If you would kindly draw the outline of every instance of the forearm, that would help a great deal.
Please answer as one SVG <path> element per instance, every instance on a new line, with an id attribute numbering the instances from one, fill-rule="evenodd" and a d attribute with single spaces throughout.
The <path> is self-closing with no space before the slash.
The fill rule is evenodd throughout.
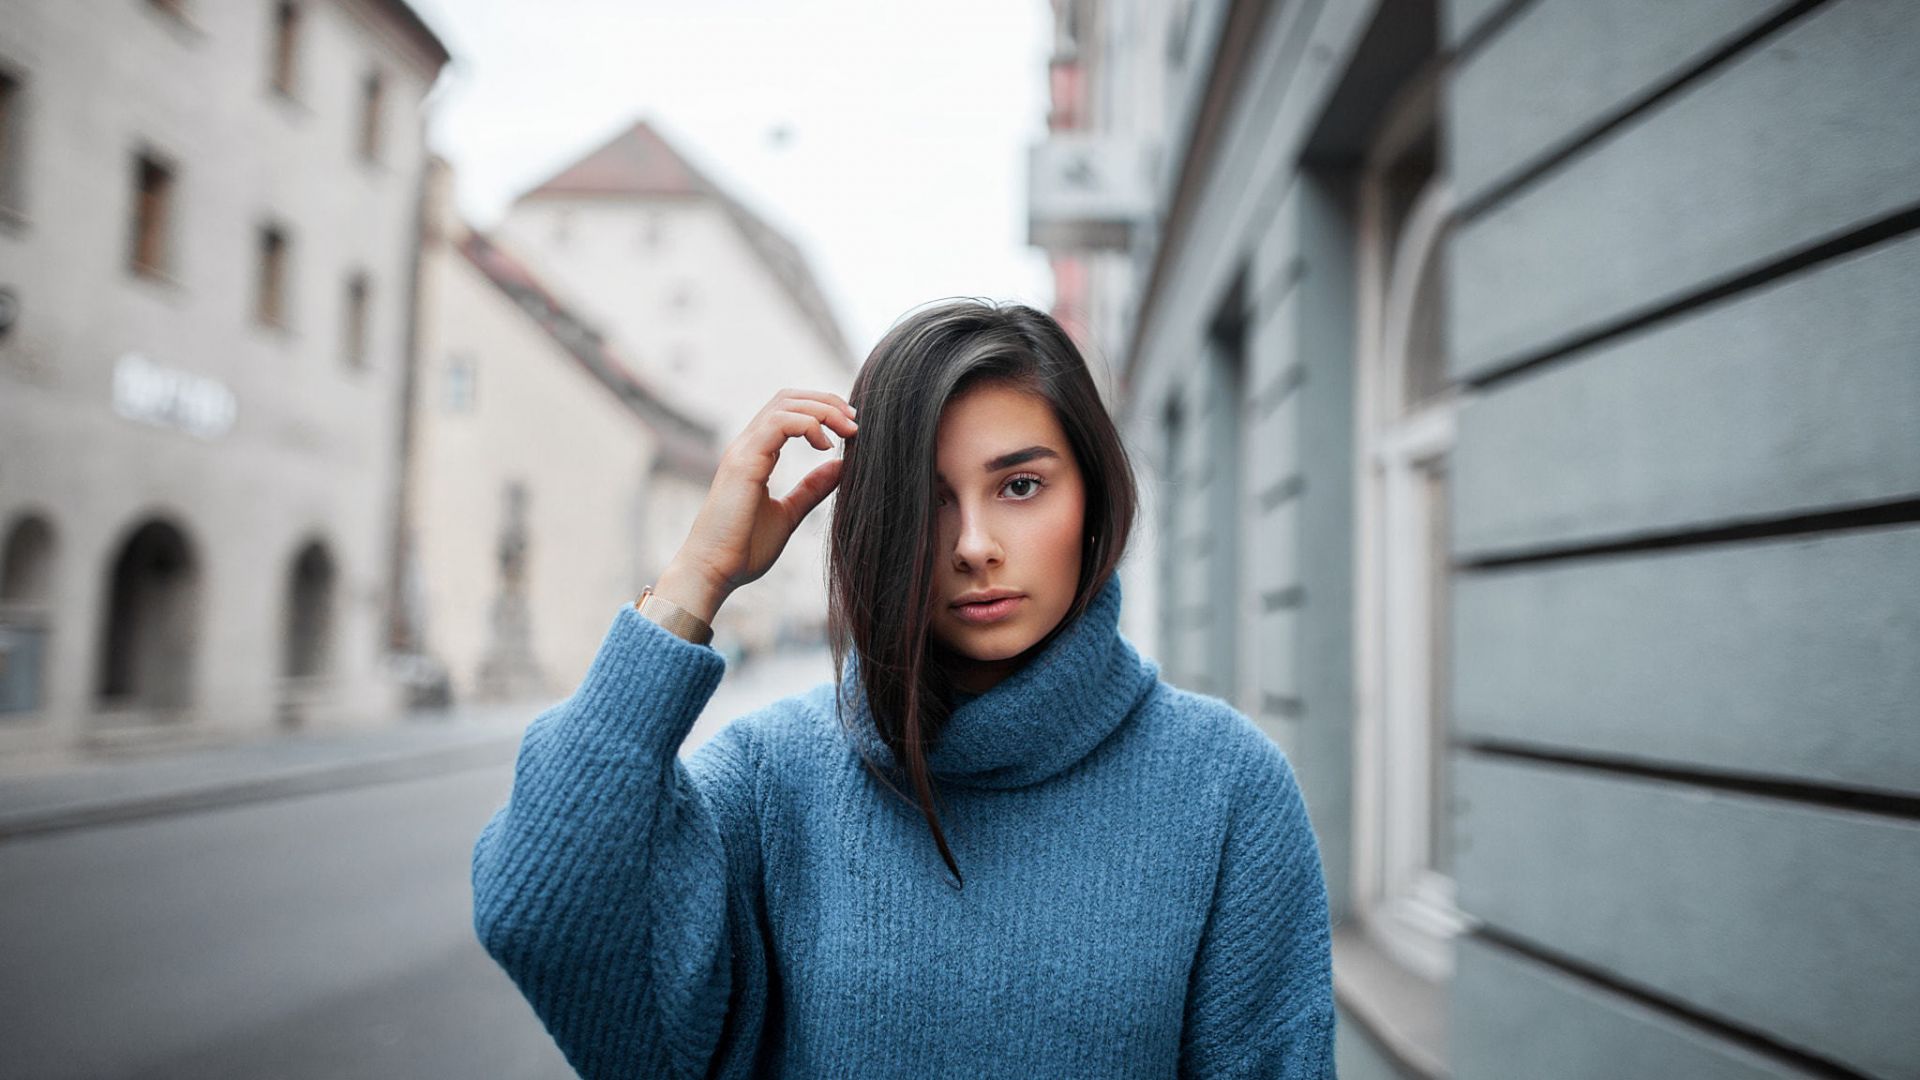
<path id="1" fill-rule="evenodd" d="M 713 651 L 674 638 L 628 609 L 622 611 L 577 692 L 536 719 L 523 741 L 511 797 L 477 840 L 473 862 L 475 929 L 485 947 L 515 980 L 580 1072 L 612 1074 L 702 1058 L 727 992 L 726 855 L 721 833 L 675 753 L 718 682 L 724 664 Z"/>

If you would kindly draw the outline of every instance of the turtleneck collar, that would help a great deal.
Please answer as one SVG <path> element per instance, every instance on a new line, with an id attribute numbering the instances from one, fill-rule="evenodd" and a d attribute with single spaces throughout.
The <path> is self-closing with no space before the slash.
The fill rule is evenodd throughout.
<path id="1" fill-rule="evenodd" d="M 1116 729 L 1154 685 L 1159 670 L 1118 633 L 1121 590 L 1117 574 L 1107 580 L 1086 610 L 1026 665 L 981 695 L 962 699 L 927 758 L 936 780 L 984 788 L 1018 788 L 1044 781 L 1079 762 Z M 884 770 L 897 768 L 891 752 L 879 738 L 861 688 L 858 655 L 849 655 L 840 689 L 846 727 L 858 750 Z"/>

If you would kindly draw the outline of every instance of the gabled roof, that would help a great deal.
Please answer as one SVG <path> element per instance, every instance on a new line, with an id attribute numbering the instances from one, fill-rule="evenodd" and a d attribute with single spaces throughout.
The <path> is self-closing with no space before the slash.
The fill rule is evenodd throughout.
<path id="1" fill-rule="evenodd" d="M 699 171 L 643 118 L 520 197 L 524 199 L 598 197 L 643 200 L 657 198 L 710 198 L 720 206 L 789 295 L 836 359 L 851 367 L 855 358 L 803 254 L 791 241 Z"/>
<path id="2" fill-rule="evenodd" d="M 718 461 L 714 430 L 670 406 L 615 355 L 598 332 L 559 301 L 524 265 L 477 232 L 469 231 L 455 246 L 479 271 L 547 332 L 563 349 L 622 400 L 661 437 L 661 463 L 684 474 L 703 480 L 711 478 Z"/>
<path id="3" fill-rule="evenodd" d="M 452 57 L 444 43 L 432 29 L 405 0 L 378 0 L 375 6 L 385 12 L 393 21 L 404 35 L 422 54 L 427 63 L 428 74 L 433 77 Z"/>

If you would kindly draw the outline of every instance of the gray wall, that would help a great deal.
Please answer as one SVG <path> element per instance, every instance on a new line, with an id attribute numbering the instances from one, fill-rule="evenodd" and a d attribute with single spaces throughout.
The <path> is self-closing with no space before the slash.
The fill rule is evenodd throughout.
<path id="1" fill-rule="evenodd" d="M 1920 443 L 1920 231 L 1920 5 L 1898 1 L 1444 0 L 1444 145 L 1458 209 L 1448 253 L 1450 373 L 1467 394 L 1452 458 L 1451 716 L 1458 902 L 1476 926 L 1458 941 L 1452 979 L 1385 1004 L 1343 989 L 1339 1054 L 1345 1076 L 1397 1076 L 1431 1052 L 1454 1077 L 1920 1077 L 1920 768 Z M 1126 411 L 1135 444 L 1161 448 L 1166 403 L 1179 399 L 1189 426 L 1178 462 L 1162 461 L 1162 652 L 1169 676 L 1232 699 L 1287 750 L 1306 789 L 1338 917 L 1352 913 L 1354 318 L 1350 160 L 1419 44 L 1385 33 L 1418 3 L 1300 0 L 1269 5 L 1170 224 L 1133 345 Z M 1238 423 L 1237 683 L 1219 687 L 1204 664 L 1224 611 L 1180 606 L 1215 579 L 1205 484 L 1217 476 L 1194 405 L 1216 409 L 1212 327 L 1229 305 L 1246 320 L 1244 384 Z M 1447 1038 L 1395 1042 L 1437 1018 Z"/>
<path id="2" fill-rule="evenodd" d="M 1462 207 L 1451 250 L 1453 372 L 1478 392 L 1460 422 L 1454 513 L 1459 901 L 1485 925 L 1461 944 L 1451 998 L 1456 1076 L 1920 1076 L 1920 785 L 1920 526 L 1919 362 L 1920 6 L 1895 0 L 1688 3 L 1534 0 L 1485 25 L 1486 4 L 1452 2 L 1450 22 L 1471 46 L 1458 60 L 1448 106 L 1452 172 Z"/>

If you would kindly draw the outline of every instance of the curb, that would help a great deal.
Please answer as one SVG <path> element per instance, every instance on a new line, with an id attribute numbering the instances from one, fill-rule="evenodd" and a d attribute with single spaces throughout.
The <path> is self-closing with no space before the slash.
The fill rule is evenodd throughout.
<path id="1" fill-rule="evenodd" d="M 512 762 L 521 740 L 518 733 L 448 748 L 441 748 L 340 763 L 285 769 L 273 773 L 195 788 L 0 813 L 0 843 L 22 838 L 368 786 L 493 767 Z"/>

